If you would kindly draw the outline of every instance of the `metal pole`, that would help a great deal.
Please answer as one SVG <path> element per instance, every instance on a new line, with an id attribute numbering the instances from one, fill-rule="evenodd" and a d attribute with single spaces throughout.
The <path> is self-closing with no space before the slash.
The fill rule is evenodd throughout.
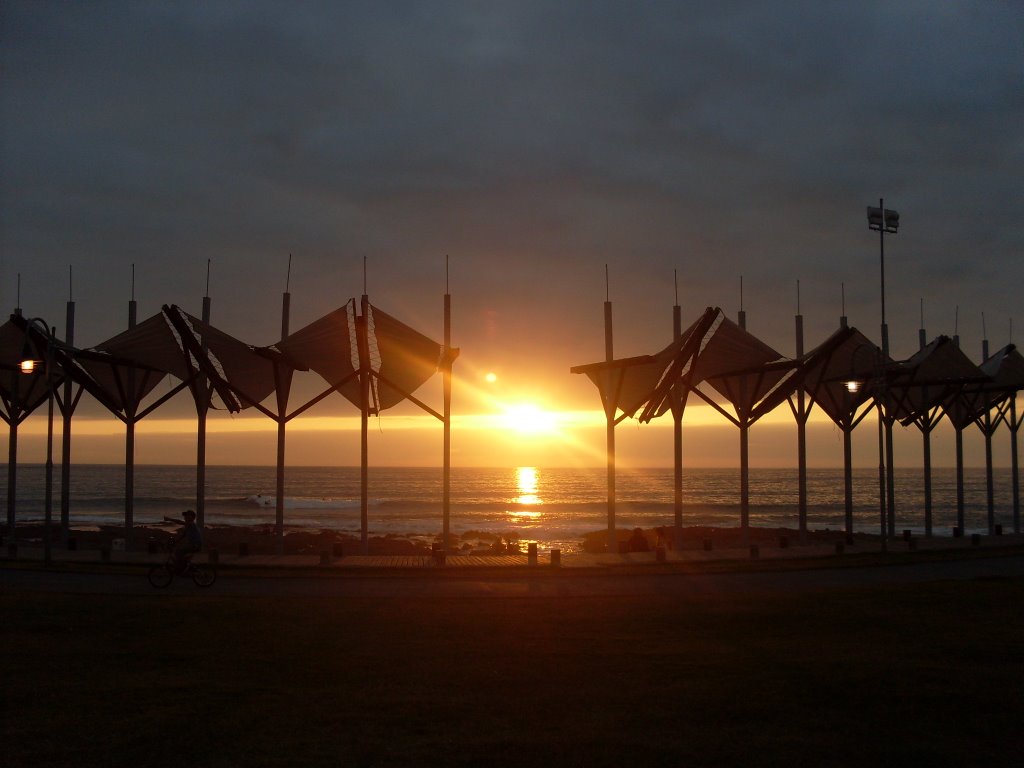
<path id="1" fill-rule="evenodd" d="M 924 504 L 925 536 L 930 538 L 933 534 L 932 496 L 931 477 L 932 472 L 931 461 L 931 439 L 930 441 L 931 428 L 930 424 L 926 424 L 922 431 L 923 441 L 924 483 Z"/>
<path id="2" fill-rule="evenodd" d="M 288 392 L 281 389 L 285 386 L 280 370 L 280 365 L 275 364 L 275 373 L 277 397 L 277 449 L 275 499 L 275 522 L 276 550 L 278 554 L 284 554 L 284 526 L 285 470 L 284 466 L 286 445 L 286 416 Z M 281 338 L 285 339 L 289 334 L 290 308 L 290 293 L 286 290 L 283 295 L 282 308 L 282 315 Z"/>
<path id="3" fill-rule="evenodd" d="M 606 377 L 606 400 L 605 404 L 606 422 L 607 491 L 607 518 L 608 552 L 614 553 L 618 551 L 616 531 L 616 491 L 615 448 L 615 403 L 608 400 L 613 396 L 611 385 L 613 375 L 609 367 Z M 605 341 L 606 361 L 610 362 L 613 358 L 612 311 L 612 304 L 607 299 L 604 305 Z"/>
<path id="4" fill-rule="evenodd" d="M 683 483 L 683 455 L 682 432 L 683 406 L 678 388 L 673 390 L 672 412 L 673 416 L 674 490 L 674 525 L 673 548 L 679 552 L 682 548 L 682 530 L 683 526 L 682 513 Z M 678 342 L 681 338 L 681 309 L 677 302 L 673 308 L 673 339 Z"/>
<path id="5" fill-rule="evenodd" d="M 882 408 L 879 403 L 878 413 L 879 489 L 880 522 L 881 552 L 887 552 L 887 518 L 886 495 L 886 482 L 884 442 L 884 436 Z"/>
<path id="6" fill-rule="evenodd" d="M 369 304 L 367 295 L 363 293 L 361 301 L 361 317 L 357 319 L 358 327 L 358 342 L 361 347 L 360 361 L 361 423 L 361 519 L 361 550 L 364 555 L 369 555 L 368 534 L 368 422 L 370 379 L 368 345 L 368 316 Z"/>
<path id="7" fill-rule="evenodd" d="M 197 441 L 197 499 L 196 503 L 197 525 L 202 529 L 205 525 L 205 488 L 206 466 L 206 426 L 210 395 L 205 375 L 199 375 L 196 385 L 198 397 L 196 401 L 198 418 Z M 202 321 L 209 325 L 211 312 L 211 301 L 208 295 L 203 298 Z M 201 347 L 206 351 L 206 344 L 205 339 Z"/>
<path id="8" fill-rule="evenodd" d="M 1018 432 L 1019 426 L 1016 413 L 1016 403 L 1017 393 L 1014 391 L 1010 405 L 1011 461 L 1013 526 L 1015 534 L 1021 534 L 1020 513 L 1019 486 L 1018 455 Z"/>
<path id="9" fill-rule="evenodd" d="M 853 536 L 853 501 L 852 478 L 852 428 L 847 425 L 842 426 L 843 438 L 844 464 L 844 526 L 847 537 Z"/>
<path id="10" fill-rule="evenodd" d="M 45 362 L 46 370 L 46 382 L 48 393 L 47 449 L 45 481 L 44 524 L 43 540 L 44 544 L 44 561 L 47 566 L 51 564 L 52 552 L 51 534 L 52 516 L 53 454 L 54 391 L 52 373 L 53 360 L 52 345 L 56 337 L 56 329 L 47 326 L 47 349 Z"/>
<path id="11" fill-rule="evenodd" d="M 135 371 L 134 366 L 129 366 L 127 373 L 128 389 L 128 396 L 125 401 L 126 431 L 125 464 L 125 531 L 126 547 L 131 548 L 133 525 L 134 497 L 135 441 L 135 435 L 136 413 L 138 404 L 136 400 L 137 394 L 135 383 Z M 137 303 L 133 298 L 129 303 L 129 311 L 128 324 L 129 329 L 135 328 L 137 323 Z"/>
<path id="12" fill-rule="evenodd" d="M 61 544 L 66 547 L 69 535 L 70 521 L 70 485 L 71 451 L 72 399 L 72 383 L 70 377 L 65 377 L 63 390 L 62 425 L 62 441 L 60 535 Z M 74 343 L 75 303 L 69 300 L 67 304 L 65 342 L 70 348 Z"/>
<path id="13" fill-rule="evenodd" d="M 955 427 L 955 434 L 956 457 L 957 519 L 957 525 L 960 531 L 961 535 L 965 535 L 964 481 L 963 452 L 963 439 L 961 427 Z"/>
<path id="14" fill-rule="evenodd" d="M 446 552 L 449 546 L 450 530 L 451 480 L 451 406 L 452 384 L 451 331 L 451 299 L 450 294 L 446 292 L 444 296 L 443 310 L 444 314 L 444 345 L 443 392 L 443 463 L 442 515 L 443 519 L 442 534 L 442 547 Z"/>
<path id="15" fill-rule="evenodd" d="M 798 515 L 799 540 L 802 545 L 807 542 L 807 483 L 806 430 L 807 410 L 804 390 L 802 386 L 797 393 L 797 410 L 798 468 Z M 803 357 L 804 350 L 803 317 L 798 313 L 795 320 L 796 326 L 796 353 L 798 358 Z"/>
<path id="16" fill-rule="evenodd" d="M 895 536 L 894 458 L 892 428 L 892 423 L 888 417 L 888 394 L 887 380 L 883 379 L 882 394 L 882 401 L 880 405 L 880 415 L 884 423 L 885 441 L 885 452 L 887 467 L 887 484 L 886 505 L 888 520 L 887 528 L 889 535 Z M 881 329 L 883 361 L 888 360 L 890 355 L 888 329 L 886 321 L 885 300 L 885 265 L 884 254 L 885 214 L 884 199 L 880 197 L 879 204 L 882 220 L 879 228 L 880 242 L 880 282 L 881 304 Z"/>

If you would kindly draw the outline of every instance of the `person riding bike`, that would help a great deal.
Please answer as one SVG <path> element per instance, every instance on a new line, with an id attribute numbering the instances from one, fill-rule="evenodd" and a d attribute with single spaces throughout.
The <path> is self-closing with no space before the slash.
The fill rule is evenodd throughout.
<path id="1" fill-rule="evenodd" d="M 173 548 L 175 562 L 175 572 L 184 573 L 193 554 L 200 551 L 202 547 L 202 533 L 196 522 L 196 512 L 190 509 L 183 513 L 183 520 L 171 518 L 165 518 L 169 521 L 181 524 L 184 528 L 175 540 Z"/>

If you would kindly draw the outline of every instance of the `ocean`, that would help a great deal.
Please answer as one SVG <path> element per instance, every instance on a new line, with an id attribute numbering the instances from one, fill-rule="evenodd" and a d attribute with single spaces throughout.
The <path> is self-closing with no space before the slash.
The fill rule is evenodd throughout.
<path id="1" fill-rule="evenodd" d="M 578 551 L 584 534 L 607 529 L 606 472 L 603 468 L 561 469 L 521 467 L 502 469 L 452 468 L 450 532 L 468 538 L 477 533 L 539 543 L 540 548 L 558 547 L 567 552 Z M 440 468 L 369 468 L 368 528 L 371 536 L 435 537 L 442 531 L 442 477 Z M 358 467 L 290 467 L 286 469 L 285 523 L 288 528 L 330 529 L 360 535 L 360 472 Z M 206 471 L 206 524 L 244 525 L 273 524 L 275 468 L 260 466 L 209 466 Z M 673 469 L 620 469 L 616 476 L 616 521 L 619 528 L 672 526 L 674 518 Z M 70 514 L 72 528 L 124 523 L 124 467 L 116 465 L 73 465 L 71 472 Z M 735 526 L 739 524 L 739 473 L 737 469 L 688 469 L 684 471 L 683 525 Z M 135 524 L 155 523 L 195 505 L 196 471 L 194 466 L 139 465 L 135 474 Z M 752 526 L 797 528 L 797 474 L 795 469 L 753 469 L 750 473 L 750 520 Z M 808 470 L 808 525 L 811 530 L 843 529 L 843 476 L 841 468 Z M 923 533 L 923 476 L 920 469 L 896 469 L 896 529 Z M 18 523 L 43 520 L 45 467 L 31 464 L 18 466 L 16 510 Z M 878 532 L 878 477 L 877 468 L 854 470 L 854 529 L 871 533 Z M 956 522 L 956 485 L 954 469 L 933 469 L 933 533 L 948 536 Z M 984 469 L 965 469 L 966 533 L 987 531 L 987 507 Z M 1012 480 L 1009 468 L 998 468 L 994 475 L 996 522 L 1012 531 Z M 53 518 L 60 520 L 60 466 L 54 467 Z M 4 496 L 6 500 L 7 472 L 2 472 Z"/>

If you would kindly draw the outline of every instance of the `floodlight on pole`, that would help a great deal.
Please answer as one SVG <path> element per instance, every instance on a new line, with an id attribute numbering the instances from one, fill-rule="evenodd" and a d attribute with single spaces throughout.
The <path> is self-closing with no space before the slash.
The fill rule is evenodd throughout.
<path id="1" fill-rule="evenodd" d="M 878 207 L 867 206 L 867 217 L 870 230 L 879 232 L 880 254 L 880 276 L 882 353 L 885 358 L 889 358 L 890 350 L 885 308 L 885 276 L 884 239 L 886 234 L 896 234 L 899 226 L 899 212 L 884 208 L 884 199 L 880 197 Z M 888 467 L 887 510 L 890 533 L 894 533 L 894 516 L 895 512 L 892 423 L 888 417 L 887 388 L 883 380 L 881 390 L 878 395 L 880 416 L 884 422 L 884 432 L 886 455 Z"/>

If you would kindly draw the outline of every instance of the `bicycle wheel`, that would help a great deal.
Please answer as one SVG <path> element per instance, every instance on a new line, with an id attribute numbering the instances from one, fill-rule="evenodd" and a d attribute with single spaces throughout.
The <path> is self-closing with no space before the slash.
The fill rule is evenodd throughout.
<path id="1" fill-rule="evenodd" d="M 164 588 L 168 586 L 173 579 L 173 571 L 166 565 L 158 565 L 150 568 L 148 575 L 148 580 L 151 585 L 156 588 Z"/>
<path id="2" fill-rule="evenodd" d="M 217 577 L 217 573 L 215 567 L 208 565 L 203 566 L 192 566 L 192 579 L 197 586 L 205 588 L 213 585 Z"/>

